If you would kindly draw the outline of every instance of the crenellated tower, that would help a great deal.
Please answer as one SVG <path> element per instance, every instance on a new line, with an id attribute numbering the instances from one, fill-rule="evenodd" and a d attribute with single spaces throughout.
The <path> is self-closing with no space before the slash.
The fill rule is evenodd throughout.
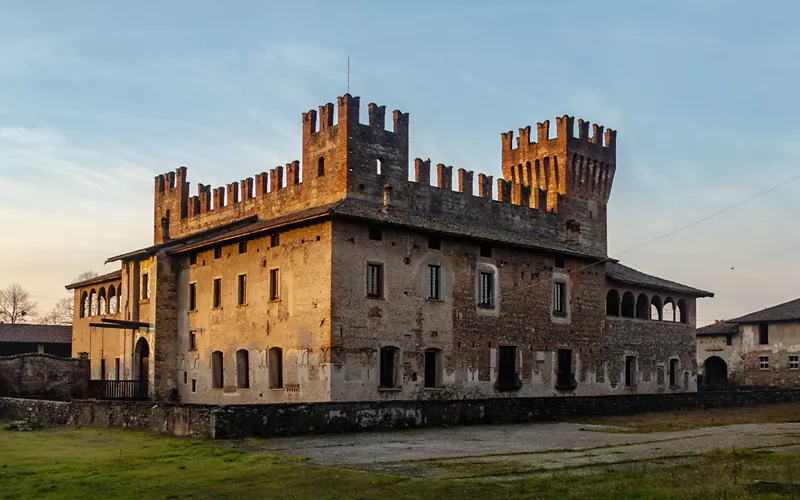
<path id="1" fill-rule="evenodd" d="M 515 144 L 513 131 L 502 134 L 502 169 L 505 180 L 513 185 L 527 186 L 531 189 L 530 204 L 536 208 L 558 213 L 567 239 L 606 254 L 606 210 L 616 168 L 616 131 L 593 124 L 591 138 L 589 134 L 589 121 L 578 120 L 578 136 L 574 135 L 574 118 L 565 115 L 556 119 L 556 137 L 551 137 L 549 120 L 537 124 L 535 141 L 531 136 L 531 127 L 520 128 Z"/>

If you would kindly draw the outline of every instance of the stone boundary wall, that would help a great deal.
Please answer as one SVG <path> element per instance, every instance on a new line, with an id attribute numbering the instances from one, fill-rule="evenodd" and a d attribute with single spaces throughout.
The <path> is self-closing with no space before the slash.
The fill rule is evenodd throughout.
<path id="1" fill-rule="evenodd" d="M 92 426 L 142 429 L 180 436 L 195 436 L 213 438 L 228 438 L 285 436 L 312 433 L 335 433 L 445 426 L 515 423 L 650 412 L 746 406 L 800 401 L 800 389 L 766 389 L 762 390 L 582 397 L 514 398 L 442 401 L 408 401 L 217 406 L 145 402 L 119 402 L 84 400 L 65 402 L 8 398 L 0 398 L 0 419 L 28 420 L 43 426 Z"/>
<path id="2" fill-rule="evenodd" d="M 54 400 L 65 400 L 88 397 L 89 373 L 89 359 L 65 358 L 43 353 L 26 353 L 0 358 L 0 396 L 21 397 Z"/>

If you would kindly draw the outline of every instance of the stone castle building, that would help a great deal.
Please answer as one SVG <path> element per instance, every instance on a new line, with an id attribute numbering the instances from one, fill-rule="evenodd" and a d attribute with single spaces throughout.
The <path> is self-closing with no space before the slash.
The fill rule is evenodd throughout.
<path id="1" fill-rule="evenodd" d="M 800 383 L 800 298 L 726 321 L 720 321 L 697 329 L 697 359 L 700 373 L 705 383 L 711 386 L 732 385 L 787 387 L 797 387 Z"/>
<path id="2" fill-rule="evenodd" d="M 579 120 L 576 135 L 572 116 L 557 118 L 553 135 L 549 121 L 519 130 L 502 134 L 502 179 L 416 159 L 409 182 L 409 114 L 394 110 L 390 130 L 385 127 L 385 107 L 368 104 L 368 123 L 360 123 L 360 98 L 347 95 L 302 115 L 302 159 L 217 189 L 200 183 L 192 195 L 185 167 L 156 177 L 154 193 L 154 240 L 152 246 L 110 258 L 121 270 L 67 287 L 75 293 L 74 353 L 89 352 L 94 379 L 147 380 L 150 399 L 216 404 L 586 395 L 696 390 L 695 300 L 710 293 L 638 272 L 607 258 L 607 205 L 616 168 L 616 132 Z"/>

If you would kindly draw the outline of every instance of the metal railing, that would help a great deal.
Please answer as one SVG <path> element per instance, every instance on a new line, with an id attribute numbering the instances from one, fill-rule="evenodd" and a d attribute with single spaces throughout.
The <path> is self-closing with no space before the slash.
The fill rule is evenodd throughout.
<path id="1" fill-rule="evenodd" d="M 102 381 L 103 387 L 103 399 L 118 400 L 148 400 L 148 380 L 106 380 Z"/>

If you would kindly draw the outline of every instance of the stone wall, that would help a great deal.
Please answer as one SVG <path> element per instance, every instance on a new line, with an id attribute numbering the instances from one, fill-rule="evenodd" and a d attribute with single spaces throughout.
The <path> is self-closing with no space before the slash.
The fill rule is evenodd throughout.
<path id="1" fill-rule="evenodd" d="M 24 354 L 0 358 L 0 396 L 4 396 L 61 400 L 84 397 L 88 394 L 89 368 L 89 359 L 62 358 L 47 354 L 33 353 Z"/>
<path id="2" fill-rule="evenodd" d="M 251 436 L 271 437 L 315 433 L 331 433 L 467 425 L 517 423 L 652 412 L 715 408 L 800 401 L 800 389 L 773 389 L 762 390 L 580 397 L 538 398 L 505 398 L 473 400 L 368 402 L 214 406 L 143 402 L 115 402 L 88 400 L 63 402 L 8 398 L 0 398 L 0 419 L 24 419 L 42 426 L 89 426 L 134 428 L 182 436 L 198 436 L 210 438 L 239 438 Z"/>

